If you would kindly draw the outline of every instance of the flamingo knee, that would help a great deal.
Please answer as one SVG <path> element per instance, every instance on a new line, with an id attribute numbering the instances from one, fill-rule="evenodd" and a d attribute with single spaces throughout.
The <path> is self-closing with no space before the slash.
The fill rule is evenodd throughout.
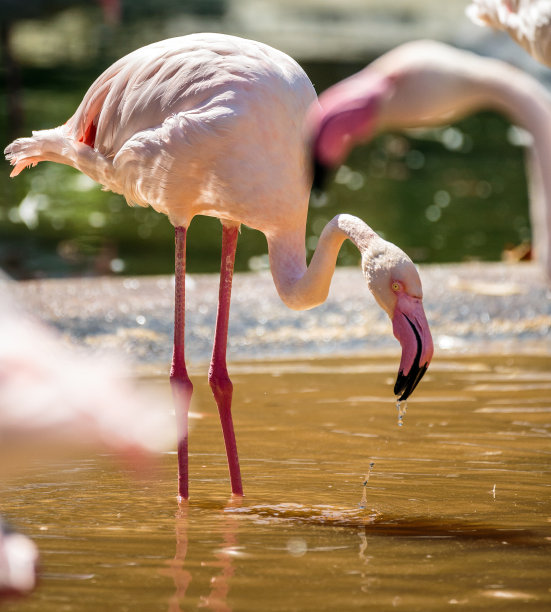
<path id="1" fill-rule="evenodd" d="M 193 385 L 189 377 L 185 368 L 175 370 L 174 367 L 171 371 L 169 379 L 173 394 L 177 395 L 180 397 L 188 397 L 190 400 L 193 390 Z"/>
<path id="2" fill-rule="evenodd" d="M 225 366 L 218 366 L 213 364 L 209 370 L 208 378 L 210 387 L 217 402 L 223 401 L 228 398 L 231 406 L 231 400 L 233 392 L 233 384 L 230 379 L 227 370 Z"/>

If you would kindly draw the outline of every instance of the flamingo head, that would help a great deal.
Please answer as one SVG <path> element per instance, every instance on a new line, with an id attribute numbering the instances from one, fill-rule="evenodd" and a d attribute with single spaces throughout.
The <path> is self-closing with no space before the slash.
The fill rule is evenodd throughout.
<path id="1" fill-rule="evenodd" d="M 433 354 L 433 343 L 423 305 L 423 295 L 421 282 L 417 269 L 411 260 L 401 249 L 377 236 L 362 254 L 362 267 L 370 289 L 379 305 L 386 311 L 392 322 L 394 335 L 401 344 L 402 354 L 394 392 L 398 396 L 400 401 L 408 398 L 421 380 L 429 365 Z"/>
<path id="2" fill-rule="evenodd" d="M 310 136 L 313 157 L 314 173 L 314 187 L 322 188 L 328 170 L 342 164 L 355 144 L 368 141 L 376 132 L 378 112 L 381 103 L 388 94 L 392 85 L 391 79 L 377 74 L 373 71 L 366 69 L 359 73 L 335 85 L 324 92 L 319 98 L 319 104 L 315 103 L 309 111 L 306 122 L 307 131 Z"/>

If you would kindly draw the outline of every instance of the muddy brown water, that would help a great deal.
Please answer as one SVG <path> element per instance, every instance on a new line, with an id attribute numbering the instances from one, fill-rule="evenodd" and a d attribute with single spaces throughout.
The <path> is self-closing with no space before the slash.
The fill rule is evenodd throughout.
<path id="1" fill-rule="evenodd" d="M 397 365 L 396 356 L 371 359 L 261 361 L 233 364 L 234 412 L 246 497 L 232 500 L 218 418 L 202 368 L 192 372 L 196 388 L 190 445 L 191 500 L 179 506 L 175 494 L 176 456 L 164 454 L 152 471 L 138 477 L 114 456 L 96 455 L 52 465 L 35 464 L 0 486 L 1 512 L 38 543 L 42 560 L 40 586 L 29 598 L 3 605 L 5 611 L 206 610 L 441 610 L 446 609 L 551 610 L 551 359 L 547 356 L 480 356 L 442 357 L 435 361 L 410 403 L 401 428 L 390 392 Z M 166 390 L 166 378 L 153 376 L 143 382 Z M 366 489 L 366 505 L 361 507 L 364 480 L 370 464 L 374 463 Z"/>

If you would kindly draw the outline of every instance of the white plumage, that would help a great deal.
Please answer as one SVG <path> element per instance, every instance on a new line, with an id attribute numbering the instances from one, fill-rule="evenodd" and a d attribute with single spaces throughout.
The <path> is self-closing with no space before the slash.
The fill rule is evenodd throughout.
<path id="1" fill-rule="evenodd" d="M 108 189 L 124 195 L 128 202 L 152 208 L 168 215 L 174 226 L 187 226 L 196 214 L 215 216 L 265 231 L 284 217 L 290 222 L 303 212 L 309 196 L 307 161 L 302 143 L 302 119 L 308 107 L 317 98 L 314 89 L 304 72 L 290 57 L 261 43 L 215 34 L 197 34 L 158 42 L 134 51 L 113 64 L 93 83 L 76 112 L 64 125 L 57 128 L 33 133 L 33 138 L 17 140 L 6 149 L 6 155 L 15 166 L 11 176 L 17 175 L 25 166 L 47 159 L 70 165 L 87 174 Z M 279 179 L 283 174 L 293 190 L 283 189 Z M 297 207 L 297 195 L 303 200 Z M 248 179 L 236 181 L 237 176 Z"/>
<path id="2" fill-rule="evenodd" d="M 551 66 L 551 0 L 473 0 L 466 10 L 468 16 L 476 25 L 486 26 L 505 31 L 521 46 L 536 59 L 542 63 Z"/>

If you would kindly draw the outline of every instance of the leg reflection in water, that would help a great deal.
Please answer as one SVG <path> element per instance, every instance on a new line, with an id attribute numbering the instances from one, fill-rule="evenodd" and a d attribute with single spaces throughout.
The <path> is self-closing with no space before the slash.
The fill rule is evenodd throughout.
<path id="1" fill-rule="evenodd" d="M 231 612 L 232 608 L 228 604 L 227 600 L 230 588 L 230 581 L 235 571 L 233 559 L 238 550 L 237 537 L 238 520 L 236 516 L 226 512 L 224 507 L 221 511 L 219 527 L 216 531 L 222 536 L 221 547 L 214 551 L 214 559 L 201 561 L 201 568 L 213 568 L 213 574 L 210 581 L 210 591 L 208 595 L 201 595 L 199 600 L 198 607 L 211 609 L 216 612 Z M 192 580 L 192 573 L 185 566 L 188 551 L 190 510 L 188 501 L 182 501 L 176 516 L 176 552 L 174 558 L 167 562 L 168 568 L 161 571 L 162 575 L 172 577 L 176 589 L 174 594 L 169 601 L 168 612 L 181 612 L 188 588 Z M 227 507 L 235 507 L 241 505 L 242 498 L 236 497 L 229 500 Z"/>
<path id="2" fill-rule="evenodd" d="M 201 562 L 202 567 L 220 568 L 220 573 L 212 577 L 211 582 L 211 590 L 208 596 L 201 596 L 200 607 L 205 607 L 217 612 L 231 612 L 232 608 L 228 605 L 227 600 L 230 587 L 230 580 L 234 574 L 235 570 L 233 563 L 233 559 L 237 548 L 237 517 L 224 513 L 222 523 L 223 547 L 215 553 L 216 561 Z M 236 498 L 238 505 L 242 498 Z M 237 505 L 232 502 L 232 506 Z"/>
<path id="3" fill-rule="evenodd" d="M 172 577 L 176 588 L 174 595 L 169 600 L 168 612 L 177 612 L 181 611 L 180 604 L 184 599 L 189 585 L 192 579 L 191 572 L 185 569 L 184 567 L 188 546 L 188 517 L 189 509 L 187 501 L 183 501 L 180 505 L 175 517 L 176 519 L 175 527 L 176 531 L 176 552 L 174 558 L 167 562 L 168 568 L 165 570 L 161 570 L 160 574 Z"/>

